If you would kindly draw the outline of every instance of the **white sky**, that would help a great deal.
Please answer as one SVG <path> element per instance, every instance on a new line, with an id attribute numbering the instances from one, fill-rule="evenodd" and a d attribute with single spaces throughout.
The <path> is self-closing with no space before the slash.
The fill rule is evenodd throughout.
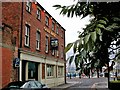
<path id="1" fill-rule="evenodd" d="M 42 7 L 55 19 L 58 23 L 62 25 L 62 27 L 66 29 L 66 30 L 65 34 L 66 32 L 66 36 L 65 38 L 67 39 L 65 39 L 66 41 L 66 45 L 71 42 L 73 42 L 78 39 L 78 35 L 79 35 L 77 32 L 82 30 L 82 27 L 85 27 L 85 24 L 88 23 L 89 19 L 89 17 L 86 18 L 81 20 L 80 18 L 75 18 L 77 17 L 71 18 L 66 17 L 68 16 L 64 16 L 59 14 L 60 12 L 60 10 L 55 10 L 56 8 L 51 6 L 59 4 L 60 5 L 71 5 L 76 2 L 73 2 L 73 0 L 37 0 L 37 2 L 39 2 Z"/>

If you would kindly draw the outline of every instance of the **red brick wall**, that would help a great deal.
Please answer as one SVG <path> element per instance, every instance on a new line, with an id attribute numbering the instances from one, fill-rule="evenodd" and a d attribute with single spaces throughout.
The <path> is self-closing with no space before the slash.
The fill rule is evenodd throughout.
<path id="1" fill-rule="evenodd" d="M 19 2 L 15 3 L 11 2 L 2 2 L 2 24 L 5 26 L 3 30 L 2 31 L 2 46 L 3 44 L 2 51 L 2 86 L 4 86 L 10 82 L 14 80 L 17 80 L 18 79 L 16 69 L 13 68 L 13 59 L 16 57 L 18 57 L 18 51 L 17 53 L 15 48 L 18 48 L 19 42 L 19 36 L 20 26 L 21 16 L 20 18 L 21 14 L 21 6 L 20 8 L 21 3 Z M 16 46 L 15 44 L 16 41 Z M 17 39 L 14 39 L 15 38 Z"/>
<path id="2" fill-rule="evenodd" d="M 11 62 L 12 56 L 12 51 L 10 49 L 6 48 L 2 48 L 2 83 L 3 87 L 10 82 L 11 74 L 12 66 L 11 68 L 12 60 Z"/>
<path id="3" fill-rule="evenodd" d="M 59 35 L 56 34 L 56 37 L 52 36 L 51 34 L 46 32 L 44 29 L 44 27 L 45 27 L 50 30 L 52 29 L 52 20 L 51 15 L 49 18 L 49 27 L 46 27 L 45 24 L 45 15 L 47 14 L 49 15 L 47 12 L 43 12 L 45 11 L 41 8 L 42 9 L 41 14 L 41 21 L 37 20 L 36 16 L 37 10 L 37 6 L 33 1 L 32 6 L 31 14 L 26 11 L 26 4 L 24 1 L 23 14 L 23 23 L 22 28 L 23 26 L 22 41 L 22 46 L 23 50 L 27 50 L 34 53 L 37 53 L 51 57 L 58 58 L 62 60 L 64 60 L 64 58 L 61 59 L 60 54 L 59 52 L 59 57 L 55 56 L 57 55 L 53 56 L 51 54 L 51 49 L 47 55 L 45 52 L 45 39 L 46 35 L 48 35 L 50 41 L 50 37 L 53 37 L 59 39 L 59 50 L 61 49 L 61 45 L 63 45 L 63 50 L 64 48 L 64 38 L 61 38 L 61 34 L 62 32 L 60 27 L 59 30 Z M 13 45 L 13 43 L 12 43 L 14 39 L 12 38 L 16 37 L 16 43 L 15 47 L 18 48 L 19 46 L 20 38 L 21 26 L 21 22 L 22 2 L 2 2 L 2 23 L 4 23 L 6 24 L 8 28 L 10 28 L 12 33 L 10 35 L 10 37 L 9 37 L 5 35 L 3 41 L 4 44 L 8 45 L 8 47 L 14 46 Z M 11 78 L 13 82 L 14 79 L 17 80 L 17 76 L 16 73 L 17 73 L 16 69 L 13 69 L 12 64 L 14 58 L 17 57 L 18 57 L 17 48 L 15 52 L 15 49 L 13 49 L 4 47 L 2 50 L 4 53 L 2 57 L 3 57 L 2 62 L 3 60 L 3 70 L 2 75 L 4 76 L 3 79 L 3 85 L 5 85 L 10 82 L 10 78 Z M 30 28 L 30 48 L 28 48 L 24 47 L 24 46 L 25 24 L 27 23 L 31 25 Z M 36 51 L 36 32 L 38 28 L 40 29 L 41 37 L 41 48 L 40 52 Z M 44 77 L 44 72 L 43 74 L 43 79 Z M 49 50 L 50 48 L 50 46 L 49 45 Z M 49 44 L 50 45 L 50 42 Z M 44 65 L 43 66 L 44 68 Z"/>
<path id="4" fill-rule="evenodd" d="M 2 23 L 4 23 L 9 26 L 13 29 L 13 37 L 16 37 L 17 42 L 16 40 L 16 46 L 18 46 L 19 34 L 19 32 L 21 28 L 21 4 L 23 3 L 19 2 L 2 2 Z"/>
<path id="5" fill-rule="evenodd" d="M 50 44 L 50 37 L 56 38 L 59 39 L 59 51 L 61 48 L 61 45 L 63 45 L 63 48 L 62 49 L 64 49 L 64 40 L 66 39 L 62 38 L 61 37 L 61 33 L 62 33 L 66 32 L 60 29 L 62 28 L 59 28 L 59 32 L 58 36 L 57 33 L 55 37 L 51 35 L 52 34 L 46 32 L 44 29 L 44 27 L 51 31 L 52 31 L 52 19 L 51 16 L 48 15 L 48 13 L 41 8 L 41 20 L 39 21 L 36 17 L 37 10 L 37 6 L 33 1 L 32 6 L 32 8 L 30 13 L 26 11 L 26 3 L 24 3 L 24 9 L 23 7 L 24 12 L 23 23 L 23 33 L 22 40 L 23 44 L 22 42 L 22 48 L 23 46 L 24 50 L 28 50 L 29 51 L 38 53 L 44 55 L 51 57 L 58 58 L 62 60 L 63 60 L 65 59 L 60 57 L 60 53 L 59 52 L 59 57 L 51 55 Z M 24 42 L 25 34 L 25 25 L 26 23 L 30 24 L 30 48 L 28 48 L 24 47 L 24 44 L 25 40 Z M 38 28 L 40 29 L 41 37 L 41 48 L 40 52 L 36 51 L 36 32 Z M 45 52 L 45 38 L 47 34 L 49 37 L 49 52 L 47 55 Z M 49 27 L 46 27 L 45 22 L 45 17 L 47 14 L 49 17 Z M 55 23 L 55 28 L 57 24 Z M 54 22 L 56 22 L 54 19 L 53 20 Z M 54 32 L 55 34 L 55 31 Z"/>

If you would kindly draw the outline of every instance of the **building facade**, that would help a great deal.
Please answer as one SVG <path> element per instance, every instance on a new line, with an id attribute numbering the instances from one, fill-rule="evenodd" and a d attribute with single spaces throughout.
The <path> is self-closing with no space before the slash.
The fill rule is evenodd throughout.
<path id="1" fill-rule="evenodd" d="M 1 56 L 2 54 L 2 70 L 1 83 L 1 87 L 5 86 L 7 84 L 12 81 L 16 81 L 18 80 L 22 81 L 27 80 L 37 80 L 48 85 L 50 87 L 65 83 L 65 56 L 64 52 L 65 44 L 65 30 L 48 12 L 37 2 L 32 2 L 26 1 L 28 2 L 2 2 L 2 32 L 1 30 L 2 38 L 2 43 L 0 47 L 2 51 Z"/>

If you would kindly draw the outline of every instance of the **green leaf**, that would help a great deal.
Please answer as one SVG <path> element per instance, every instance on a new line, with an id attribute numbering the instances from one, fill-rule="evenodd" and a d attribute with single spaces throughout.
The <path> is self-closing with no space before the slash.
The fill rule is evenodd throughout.
<path id="1" fill-rule="evenodd" d="M 75 63 L 76 67 L 78 67 L 80 59 L 80 55 L 79 54 L 75 56 Z"/>
<path id="2" fill-rule="evenodd" d="M 93 50 L 93 42 L 91 40 L 91 38 L 87 44 L 87 51 L 89 51 Z"/>
<path id="3" fill-rule="evenodd" d="M 95 28 L 97 34 L 101 35 L 102 33 L 101 34 L 101 29 L 99 28 Z"/>
<path id="4" fill-rule="evenodd" d="M 91 33 L 91 39 L 95 42 L 97 38 L 96 33 L 96 31 L 92 32 Z"/>
<path id="5" fill-rule="evenodd" d="M 64 6 L 60 8 L 62 8 L 62 9 L 60 13 L 60 14 L 64 14 L 62 13 L 66 10 L 66 6 Z"/>
<path id="6" fill-rule="evenodd" d="M 85 44 L 89 41 L 90 35 L 91 34 L 89 34 L 85 36 L 84 40 Z"/>
<path id="7" fill-rule="evenodd" d="M 120 22 L 120 18 L 116 17 L 111 18 L 114 20 L 112 21 L 119 22 Z"/>
<path id="8" fill-rule="evenodd" d="M 105 26 L 101 24 L 96 24 L 98 25 L 95 27 L 100 28 L 104 29 L 105 27 Z"/>
<path id="9" fill-rule="evenodd" d="M 102 20 L 103 18 L 106 22 L 110 22 L 109 21 L 106 17 L 102 17 Z"/>
<path id="10" fill-rule="evenodd" d="M 69 64 L 70 66 L 73 60 L 74 56 L 71 56 L 69 62 Z"/>
<path id="11" fill-rule="evenodd" d="M 63 14 L 64 16 L 67 12 L 68 14 L 68 9 L 67 8 L 63 8 Z"/>
<path id="12" fill-rule="evenodd" d="M 69 43 L 67 46 L 66 48 L 65 46 L 65 53 L 69 51 L 73 45 L 73 43 Z"/>
<path id="13" fill-rule="evenodd" d="M 71 8 L 71 17 L 73 17 L 75 13 L 76 7 L 74 4 Z"/>
<path id="14" fill-rule="evenodd" d="M 76 40 L 73 47 L 73 52 L 76 53 L 77 49 L 77 45 L 79 40 Z"/>
<path id="15" fill-rule="evenodd" d="M 62 8 L 61 7 L 61 5 L 54 5 L 52 6 L 57 8 L 56 9 Z"/>
<path id="16" fill-rule="evenodd" d="M 79 39 L 78 48 L 79 53 L 81 50 L 83 45 L 82 44 L 83 39 L 81 38 Z"/>
<path id="17" fill-rule="evenodd" d="M 111 32 L 115 30 L 113 29 L 119 29 L 120 28 L 119 24 L 118 26 L 117 23 L 112 23 L 114 24 L 110 25 L 104 29 Z"/>
<path id="18" fill-rule="evenodd" d="M 100 20 L 97 22 L 105 25 L 108 23 L 104 20 Z"/>
<path id="19" fill-rule="evenodd" d="M 82 58 L 86 58 L 86 54 L 87 54 L 86 50 L 82 50 L 81 52 Z"/>

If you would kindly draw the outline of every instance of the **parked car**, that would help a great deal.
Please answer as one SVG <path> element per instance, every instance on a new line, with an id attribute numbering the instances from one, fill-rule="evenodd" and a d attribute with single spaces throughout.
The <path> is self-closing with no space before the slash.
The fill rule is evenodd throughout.
<path id="1" fill-rule="evenodd" d="M 35 80 L 32 80 L 28 81 L 17 81 L 9 83 L 9 84 L 2 89 L 2 90 L 11 89 L 33 89 L 31 90 L 36 89 L 42 90 L 46 89 L 44 90 L 49 90 L 51 89 L 47 87 L 47 85 L 41 83 L 41 82 Z"/>

